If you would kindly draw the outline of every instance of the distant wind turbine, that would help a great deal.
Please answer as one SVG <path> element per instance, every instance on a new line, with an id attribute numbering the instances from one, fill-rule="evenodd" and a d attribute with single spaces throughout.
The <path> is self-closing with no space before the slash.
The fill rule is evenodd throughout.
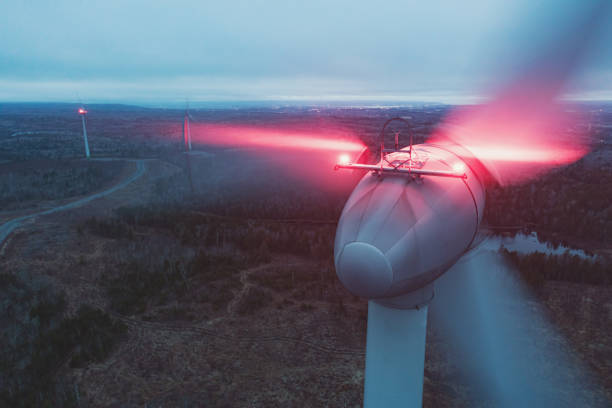
<path id="1" fill-rule="evenodd" d="M 190 117 L 188 109 L 189 109 L 188 104 L 185 110 L 183 129 L 183 132 L 185 147 L 187 151 L 191 151 L 192 149 L 192 144 L 190 128 Z"/>
<path id="2" fill-rule="evenodd" d="M 85 149 L 85 154 L 86 158 L 90 158 L 90 149 L 89 149 L 87 133 L 86 126 L 86 114 L 89 112 L 81 106 L 78 110 L 78 112 L 82 119 L 83 132 L 83 136 Z"/>

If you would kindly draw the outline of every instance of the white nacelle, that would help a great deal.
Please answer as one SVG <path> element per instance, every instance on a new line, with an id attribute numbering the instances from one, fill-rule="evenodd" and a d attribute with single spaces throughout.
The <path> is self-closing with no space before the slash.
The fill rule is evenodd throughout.
<path id="1" fill-rule="evenodd" d="M 384 174 L 380 176 L 369 172 L 363 177 L 347 201 L 338 224 L 335 242 L 335 264 L 338 277 L 350 292 L 361 297 L 384 300 L 415 292 L 427 286 L 453 265 L 470 247 L 477 232 L 484 208 L 485 195 L 482 183 L 477 175 L 461 158 L 445 148 L 425 144 L 413 146 L 412 167 L 425 170 L 458 171 L 465 173 L 466 178 L 431 176 L 415 177 L 404 174 Z M 409 156 L 405 150 L 387 155 L 387 160 L 399 163 Z"/>

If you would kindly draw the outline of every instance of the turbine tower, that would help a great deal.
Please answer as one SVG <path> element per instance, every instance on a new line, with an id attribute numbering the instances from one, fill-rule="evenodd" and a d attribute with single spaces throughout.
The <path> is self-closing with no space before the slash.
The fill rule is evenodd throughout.
<path id="1" fill-rule="evenodd" d="M 429 144 L 411 145 L 400 150 L 397 140 L 393 149 L 386 149 L 384 145 L 385 128 L 392 122 L 409 123 L 402 118 L 392 118 L 384 124 L 381 134 L 381 155 L 379 164 L 337 164 L 336 169 L 368 170 L 348 199 L 338 223 L 334 253 L 337 276 L 351 293 L 368 299 L 368 312 L 364 396 L 364 407 L 417 407 L 422 405 L 425 346 L 428 302 L 434 297 L 434 281 L 453 265 L 472 245 L 482 218 L 485 198 L 483 182 L 474 170 L 478 163 L 469 163 L 458 154 L 445 147 Z"/>
<path id="2" fill-rule="evenodd" d="M 78 109 L 78 112 L 82 119 L 83 133 L 84 144 L 85 150 L 85 156 L 86 158 L 90 158 L 90 152 L 89 148 L 88 141 L 86 126 L 86 115 L 88 111 L 82 107 Z"/>
<path id="3" fill-rule="evenodd" d="M 192 150 L 192 144 L 190 128 L 190 116 L 187 108 L 185 111 L 184 120 L 183 130 L 184 132 L 184 141 L 186 150 L 189 152 Z"/>

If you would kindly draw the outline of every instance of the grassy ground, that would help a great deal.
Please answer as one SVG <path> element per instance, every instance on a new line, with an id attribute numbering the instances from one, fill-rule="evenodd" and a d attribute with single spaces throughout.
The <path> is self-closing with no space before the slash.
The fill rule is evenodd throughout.
<path id="1" fill-rule="evenodd" d="M 45 202 L 79 196 L 95 191 L 114 182 L 124 170 L 125 162 L 105 162 L 78 160 L 32 160 L 0 164 L 0 208 L 4 211 L 29 209 L 38 206 Z"/>

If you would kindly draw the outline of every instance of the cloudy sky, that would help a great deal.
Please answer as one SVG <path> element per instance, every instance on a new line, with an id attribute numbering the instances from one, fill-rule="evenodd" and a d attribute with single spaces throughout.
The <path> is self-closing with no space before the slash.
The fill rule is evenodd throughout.
<path id="1" fill-rule="evenodd" d="M 153 103 L 184 101 L 304 100 L 317 101 L 380 101 L 435 100 L 445 102 L 467 100 L 483 96 L 527 66 L 545 49 L 562 51 L 576 24 L 588 10 L 591 1 L 545 0 L 384 1 L 255 0 L 247 1 L 176 0 L 172 1 L 5 0 L 0 3 L 0 101 L 134 102 Z M 568 92 L 577 97 L 612 99 L 612 24 L 598 21 L 581 33 L 579 64 L 567 83 Z"/>

